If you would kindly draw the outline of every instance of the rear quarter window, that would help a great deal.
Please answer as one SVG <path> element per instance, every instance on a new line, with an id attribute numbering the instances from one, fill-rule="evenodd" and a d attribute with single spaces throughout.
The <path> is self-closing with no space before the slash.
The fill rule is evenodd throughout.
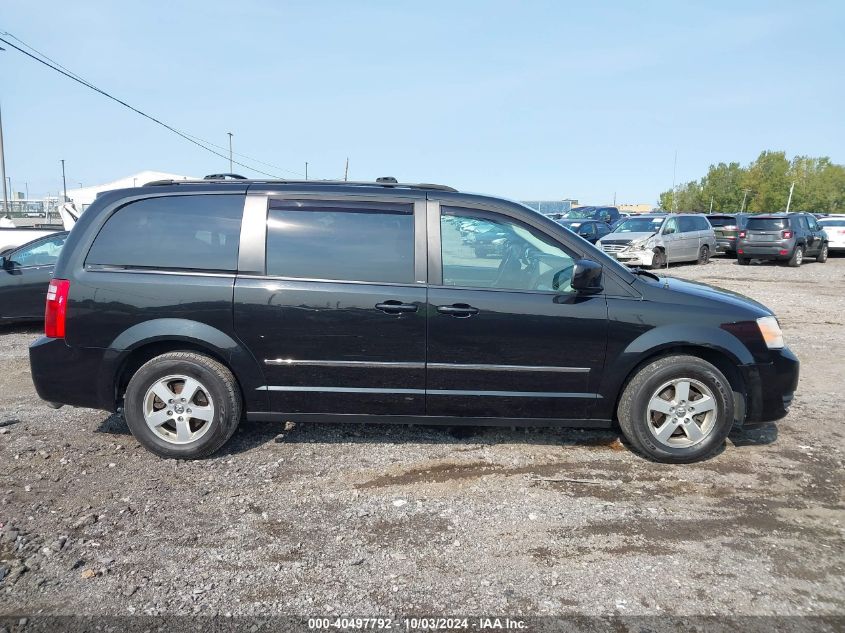
<path id="1" fill-rule="evenodd" d="M 746 228 L 750 231 L 758 230 L 765 231 L 786 229 L 786 220 L 783 218 L 750 218 L 747 223 Z"/>
<path id="2" fill-rule="evenodd" d="M 87 256 L 86 265 L 133 268 L 237 271 L 238 247 L 244 200 L 244 195 L 187 195 L 150 198 L 127 204 L 112 214 L 98 234 Z"/>

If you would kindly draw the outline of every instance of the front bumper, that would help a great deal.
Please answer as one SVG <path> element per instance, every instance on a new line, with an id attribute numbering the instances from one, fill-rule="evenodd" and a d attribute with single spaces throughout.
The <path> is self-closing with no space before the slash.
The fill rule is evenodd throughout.
<path id="1" fill-rule="evenodd" d="M 750 428 L 783 418 L 787 413 L 798 384 L 800 363 L 797 357 L 787 348 L 770 351 L 771 361 L 740 366 L 747 389 L 746 416 L 743 428 Z"/>
<path id="2" fill-rule="evenodd" d="M 614 257 L 621 263 L 631 266 L 651 266 L 653 261 L 654 253 L 652 250 L 634 250 L 630 251 L 606 252 L 609 256 Z"/>

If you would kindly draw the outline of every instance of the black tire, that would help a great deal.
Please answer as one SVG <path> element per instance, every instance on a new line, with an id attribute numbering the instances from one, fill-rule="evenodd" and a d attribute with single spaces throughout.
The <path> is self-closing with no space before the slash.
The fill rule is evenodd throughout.
<path id="1" fill-rule="evenodd" d="M 709 263 L 710 257 L 710 250 L 707 245 L 703 245 L 700 249 L 697 261 L 697 264 L 705 264 Z"/>
<path id="2" fill-rule="evenodd" d="M 221 448 L 234 433 L 241 419 L 242 407 L 239 387 L 230 370 L 219 362 L 205 355 L 193 352 L 171 352 L 157 356 L 140 367 L 130 380 L 126 390 L 124 401 L 125 418 L 131 432 L 143 446 L 160 457 L 186 459 L 199 459 L 209 456 Z M 161 437 L 148 426 L 145 416 L 146 397 L 155 384 L 169 376 L 182 376 L 192 378 L 200 383 L 202 389 L 197 392 L 206 402 L 214 410 L 207 428 L 196 440 L 181 444 L 174 443 Z M 189 418 L 188 425 L 199 423 L 200 430 L 207 423 Z M 178 379 L 174 384 L 178 387 Z M 191 406 L 190 402 L 183 406 Z"/>
<path id="3" fill-rule="evenodd" d="M 802 264 L 803 260 L 804 253 L 804 249 L 803 245 L 797 245 L 788 261 L 788 266 L 793 267 L 798 267 Z"/>
<path id="4" fill-rule="evenodd" d="M 750 260 L 746 257 L 737 256 L 737 264 L 740 265 L 748 265 Z"/>
<path id="5" fill-rule="evenodd" d="M 641 368 L 628 383 L 623 392 L 618 405 L 617 414 L 622 432 L 635 450 L 656 461 L 666 463 L 688 463 L 703 460 L 722 447 L 732 427 L 734 419 L 734 406 L 732 390 L 729 382 L 716 367 L 698 357 L 687 355 L 673 355 L 660 358 Z M 711 392 L 715 405 L 713 417 L 709 427 L 701 439 L 689 446 L 675 446 L 670 443 L 692 441 L 680 426 L 676 426 L 678 437 L 673 436 L 665 442 L 659 441 L 652 429 L 655 423 L 649 418 L 649 404 L 658 389 L 670 380 L 688 379 L 702 384 Z M 694 414 L 686 410 L 683 414 L 705 419 L 707 414 Z M 664 420 L 665 425 L 670 423 L 668 416 Z M 703 427 L 697 426 L 700 432 Z"/>
<path id="6" fill-rule="evenodd" d="M 659 269 L 667 267 L 667 263 L 665 251 L 659 249 L 654 252 L 653 260 L 650 269 Z"/>
<path id="7" fill-rule="evenodd" d="M 824 243 L 819 253 L 816 257 L 816 262 L 821 263 L 825 263 L 828 259 L 829 251 L 827 243 Z"/>

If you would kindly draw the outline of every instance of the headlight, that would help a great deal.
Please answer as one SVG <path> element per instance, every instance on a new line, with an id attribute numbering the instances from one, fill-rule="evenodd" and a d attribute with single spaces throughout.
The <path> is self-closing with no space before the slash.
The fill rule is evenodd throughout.
<path id="1" fill-rule="evenodd" d="M 784 347 L 784 341 L 782 332 L 776 317 L 774 316 L 767 316 L 756 319 L 758 326 L 766 344 L 769 349 L 780 349 Z"/>

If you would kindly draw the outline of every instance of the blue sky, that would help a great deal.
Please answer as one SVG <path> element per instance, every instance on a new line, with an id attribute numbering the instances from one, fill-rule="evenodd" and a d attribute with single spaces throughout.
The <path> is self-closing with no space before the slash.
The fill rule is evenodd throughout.
<path id="1" fill-rule="evenodd" d="M 655 202 L 660 191 L 671 188 L 674 151 L 678 151 L 677 181 L 701 177 L 710 163 L 735 160 L 746 163 L 766 148 L 845 161 L 845 2 L 692 2 L 434 1 L 197 1 L 147 2 L 2 0 L 0 26 L 97 85 L 179 128 L 223 146 L 233 131 L 235 150 L 291 171 L 266 170 L 294 178 L 308 160 L 310 177 L 339 178 L 348 155 L 353 180 L 392 175 L 407 181 L 441 182 L 465 189 L 521 199 L 574 197 L 585 203 Z M 5 131 L 7 171 L 17 191 L 27 182 L 32 196 L 61 188 L 60 158 L 67 161 L 68 187 L 101 183 L 145 169 L 195 175 L 228 170 L 227 161 L 207 153 L 133 113 L 13 51 L 0 52 L 0 93 Z"/>

